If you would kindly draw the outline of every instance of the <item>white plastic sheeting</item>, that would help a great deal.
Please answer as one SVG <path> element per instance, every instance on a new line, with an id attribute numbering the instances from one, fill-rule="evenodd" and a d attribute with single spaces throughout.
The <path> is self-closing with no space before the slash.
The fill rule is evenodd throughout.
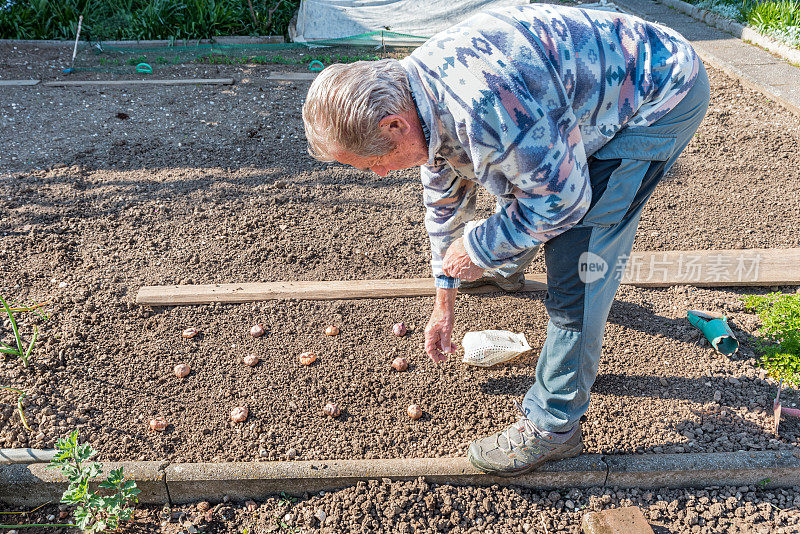
<path id="1" fill-rule="evenodd" d="M 303 0 L 289 31 L 290 37 L 296 42 L 344 38 L 381 30 L 427 38 L 483 10 L 505 6 L 529 4 L 529 0 Z M 386 36 L 386 43 L 398 44 L 398 36 Z"/>

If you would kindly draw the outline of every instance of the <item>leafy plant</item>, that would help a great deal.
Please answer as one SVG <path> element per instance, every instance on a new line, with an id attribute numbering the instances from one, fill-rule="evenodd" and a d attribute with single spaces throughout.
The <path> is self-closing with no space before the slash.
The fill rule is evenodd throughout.
<path id="1" fill-rule="evenodd" d="M 756 312 L 762 322 L 761 331 L 764 337 L 760 342 L 760 348 L 763 352 L 761 359 L 762 364 L 775 378 L 782 378 L 795 384 L 800 384 L 800 295 L 792 295 L 777 293 L 771 293 L 766 295 L 752 295 L 744 297 L 744 303 L 750 309 Z"/>
<path id="2" fill-rule="evenodd" d="M 722 16 L 739 22 L 744 23 L 762 33 L 778 39 L 795 48 L 800 48 L 800 1 L 796 0 L 686 0 L 698 7 L 714 12 Z"/>
<path id="3" fill-rule="evenodd" d="M 800 48 L 800 0 L 779 0 L 779 1 L 757 2 L 746 15 L 747 23 L 760 32 L 784 41 L 796 48 Z"/>
<path id="4" fill-rule="evenodd" d="M 76 505 L 74 514 L 79 528 L 86 532 L 94 533 L 118 528 L 123 521 L 129 521 L 133 516 L 133 509 L 127 505 L 137 502 L 137 496 L 140 492 L 134 481 L 125 481 L 122 468 L 112 470 L 106 479 L 99 483 L 99 487 L 106 491 L 102 494 L 91 491 L 89 485 L 90 481 L 102 473 L 102 465 L 96 462 L 89 462 L 97 453 L 89 444 L 78 444 L 78 431 L 74 430 L 69 436 L 59 440 L 56 444 L 58 452 L 47 467 L 59 469 L 69 481 L 69 485 L 60 502 Z"/>
<path id="5" fill-rule="evenodd" d="M 256 35 L 285 34 L 290 20 L 301 0 L 5 0 L 5 6 L 0 8 L 0 38 L 74 40 L 79 16 L 83 15 L 82 35 L 91 40 L 138 39 L 189 39 L 210 38 L 223 35 Z"/>
<path id="6" fill-rule="evenodd" d="M 13 334 L 16 347 L 0 342 L 0 353 L 21 357 L 24 367 L 27 367 L 29 358 L 33 350 L 38 334 L 38 329 L 34 326 L 34 334 L 26 350 L 20 334 L 14 314 L 20 311 L 32 310 L 34 308 L 18 308 L 14 309 L 10 307 L 8 303 L 0 296 L 0 303 L 2 303 L 4 310 L 7 313 Z"/>

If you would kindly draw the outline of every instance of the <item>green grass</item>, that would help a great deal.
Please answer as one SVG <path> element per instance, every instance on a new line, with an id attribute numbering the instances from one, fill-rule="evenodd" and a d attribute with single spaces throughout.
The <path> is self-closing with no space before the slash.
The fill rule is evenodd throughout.
<path id="1" fill-rule="evenodd" d="M 0 0 L 0 38 L 15 39 L 74 39 L 79 16 L 83 15 L 82 37 L 92 40 L 200 39 L 228 35 L 284 35 L 300 0 Z"/>
<path id="2" fill-rule="evenodd" d="M 762 33 L 783 41 L 795 48 L 800 48 L 800 0 L 781 0 L 781 1 L 757 3 L 747 14 L 747 24 Z"/>
<path id="3" fill-rule="evenodd" d="M 772 376 L 779 379 L 783 379 L 796 385 L 800 385 L 800 295 L 792 295 L 777 293 L 772 293 L 765 295 L 753 295 L 744 297 L 744 302 L 747 308 L 756 312 L 762 322 L 760 346 L 762 366 L 769 371 Z"/>

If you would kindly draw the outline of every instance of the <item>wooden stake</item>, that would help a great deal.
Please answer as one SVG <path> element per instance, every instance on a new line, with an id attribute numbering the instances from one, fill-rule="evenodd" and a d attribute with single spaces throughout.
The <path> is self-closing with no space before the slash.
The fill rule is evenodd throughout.
<path id="1" fill-rule="evenodd" d="M 35 79 L 29 80 L 0 80 L 0 86 L 33 86 L 39 84 L 41 80 Z"/>
<path id="2" fill-rule="evenodd" d="M 674 285 L 688 285 L 710 287 L 800 285 L 800 248 L 787 249 L 766 249 L 699 251 L 636 252 L 625 262 L 615 265 L 603 265 L 600 261 L 584 264 L 584 280 L 590 282 L 606 275 L 622 276 L 621 283 L 643 287 L 664 287 Z M 343 281 L 310 281 L 171 286 L 145 286 L 139 290 L 136 300 L 138 304 L 154 306 L 193 304 L 206 304 L 214 302 L 238 303 L 278 299 L 325 300 L 432 296 L 436 292 L 431 278 L 412 279 L 357 280 Z M 526 274 L 527 280 L 524 291 L 546 290 L 546 274 Z M 498 291 L 493 286 L 485 286 L 467 292 L 484 293 Z"/>
<path id="3" fill-rule="evenodd" d="M 312 72 L 277 72 L 275 73 L 268 74 L 266 78 L 263 78 L 264 81 L 313 81 L 316 77 L 318 73 Z"/>

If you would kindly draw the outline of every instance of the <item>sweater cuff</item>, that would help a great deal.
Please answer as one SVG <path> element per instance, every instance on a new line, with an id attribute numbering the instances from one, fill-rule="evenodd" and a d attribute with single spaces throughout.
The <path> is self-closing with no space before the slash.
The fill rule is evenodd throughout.
<path id="1" fill-rule="evenodd" d="M 435 276 L 435 287 L 445 289 L 454 289 L 460 287 L 460 279 L 443 275 Z"/>
<path id="2" fill-rule="evenodd" d="M 486 270 L 495 269 L 503 265 L 507 261 L 499 261 L 496 265 L 492 263 L 491 259 L 484 254 L 480 244 L 475 237 L 477 228 L 476 226 L 464 234 L 463 239 L 464 247 L 473 264 Z"/>

